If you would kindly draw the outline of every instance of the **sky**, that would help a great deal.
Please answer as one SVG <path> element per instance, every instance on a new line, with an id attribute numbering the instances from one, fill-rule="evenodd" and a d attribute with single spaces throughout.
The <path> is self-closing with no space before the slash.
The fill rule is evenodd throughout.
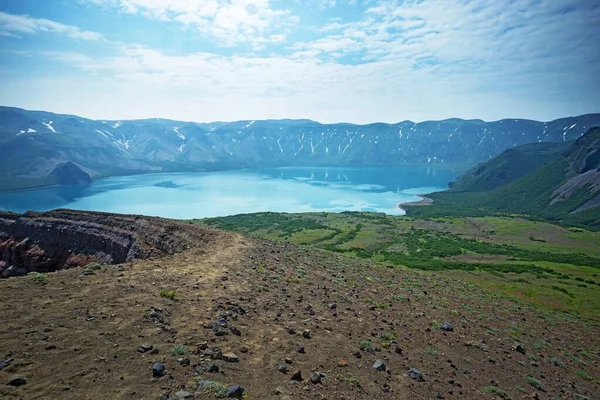
<path id="1" fill-rule="evenodd" d="M 0 105 L 80 115 L 88 118 L 113 120 L 157 117 L 198 122 L 290 118 L 308 118 L 323 122 L 351 122 L 355 123 L 417 121 L 455 117 L 494 120 L 505 118 L 526 118 L 547 121 L 557 118 L 600 111 L 600 2 L 596 0 L 0 0 Z"/>

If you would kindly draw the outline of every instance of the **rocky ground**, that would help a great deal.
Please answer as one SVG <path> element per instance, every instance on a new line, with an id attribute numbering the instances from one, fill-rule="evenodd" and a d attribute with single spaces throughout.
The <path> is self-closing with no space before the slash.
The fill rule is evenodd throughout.
<path id="1" fill-rule="evenodd" d="M 201 229 L 185 236 L 203 238 L 198 246 L 146 258 L 93 268 L 76 267 L 49 273 L 0 280 L 0 399 L 208 399 L 218 397 L 257 399 L 596 399 L 600 392 L 600 326 L 598 322 L 538 309 L 435 274 L 388 268 L 374 263 L 316 249 L 266 241 L 200 227 L 173 225 L 175 230 Z"/>

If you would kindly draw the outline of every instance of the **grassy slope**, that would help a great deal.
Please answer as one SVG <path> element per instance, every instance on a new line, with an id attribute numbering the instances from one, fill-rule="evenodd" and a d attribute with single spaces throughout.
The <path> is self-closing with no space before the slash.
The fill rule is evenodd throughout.
<path id="1" fill-rule="evenodd" d="M 408 207 L 408 214 L 415 217 L 468 216 L 478 216 L 512 214 L 521 214 L 540 219 L 572 225 L 584 226 L 596 230 L 600 229 L 600 210 L 594 209 L 573 215 L 569 213 L 595 196 L 591 193 L 581 189 L 567 200 L 550 206 L 551 193 L 566 180 L 566 172 L 568 168 L 568 161 L 564 156 L 556 160 L 541 167 L 517 180 L 492 191 L 472 193 L 463 193 L 450 191 L 434 193 L 429 196 L 434 200 L 433 206 L 425 207 Z"/>
<path id="2" fill-rule="evenodd" d="M 429 220 L 387 216 L 369 213 L 349 213 L 333 214 L 325 213 L 291 214 L 261 213 L 193 221 L 271 239 L 290 241 L 298 244 L 313 245 L 324 249 L 382 262 L 400 268 L 422 269 L 456 277 L 502 294 L 519 298 L 533 304 L 549 307 L 600 319 L 600 233 L 579 229 L 568 229 L 547 223 L 514 218 L 495 217 L 473 218 L 441 218 Z"/>
<path id="3" fill-rule="evenodd" d="M 572 144 L 571 141 L 566 143 L 533 143 L 509 149 L 498 156 L 488 161 L 478 165 L 463 174 L 452 185 L 452 191 L 459 192 L 479 192 L 493 190 L 518 179 L 533 171 L 537 168 L 560 157 Z"/>

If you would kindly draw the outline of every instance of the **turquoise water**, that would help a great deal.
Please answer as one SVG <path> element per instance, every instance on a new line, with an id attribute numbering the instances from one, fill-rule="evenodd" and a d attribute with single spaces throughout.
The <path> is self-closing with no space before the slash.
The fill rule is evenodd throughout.
<path id="1" fill-rule="evenodd" d="M 374 211 L 397 215 L 404 213 L 397 205 L 402 202 L 418 200 L 417 195 L 446 189 L 448 183 L 456 178 L 456 173 L 445 169 L 421 167 L 365 167 L 359 168 L 287 167 L 283 168 L 240 170 L 199 173 L 164 173 L 104 178 L 86 186 L 66 186 L 5 193 L 0 193 L 0 209 L 21 212 L 29 210 L 45 211 L 57 208 L 64 208 L 157 216 L 172 218 L 198 218 L 267 211 L 283 212 L 340 211 Z"/>

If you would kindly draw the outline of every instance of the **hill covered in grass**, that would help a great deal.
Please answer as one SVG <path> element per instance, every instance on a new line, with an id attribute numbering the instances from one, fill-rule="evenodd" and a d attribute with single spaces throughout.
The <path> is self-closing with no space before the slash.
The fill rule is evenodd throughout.
<path id="1" fill-rule="evenodd" d="M 508 149 L 501 154 L 486 162 L 477 165 L 463 174 L 454 182 L 450 185 L 453 192 L 477 192 L 488 191 L 502 186 L 518 179 L 533 171 L 539 167 L 560 157 L 568 150 L 573 143 L 572 142 L 554 143 L 545 143 L 541 142 L 529 144 Z"/>
<path id="2" fill-rule="evenodd" d="M 445 216 L 476 216 L 508 214 L 521 214 L 536 218 L 567 224 L 584 226 L 600 230 L 600 128 L 593 128 L 572 144 L 564 154 L 520 177 L 492 190 L 479 191 L 482 185 L 472 179 L 472 172 L 457 179 L 460 184 L 456 185 L 450 190 L 429 195 L 434 201 L 431 207 L 408 207 L 409 215 L 422 217 Z M 507 156 L 503 155 L 497 160 L 492 160 L 486 165 L 493 175 L 514 176 L 512 165 L 504 162 Z M 469 189 L 461 192 L 461 187 Z"/>

